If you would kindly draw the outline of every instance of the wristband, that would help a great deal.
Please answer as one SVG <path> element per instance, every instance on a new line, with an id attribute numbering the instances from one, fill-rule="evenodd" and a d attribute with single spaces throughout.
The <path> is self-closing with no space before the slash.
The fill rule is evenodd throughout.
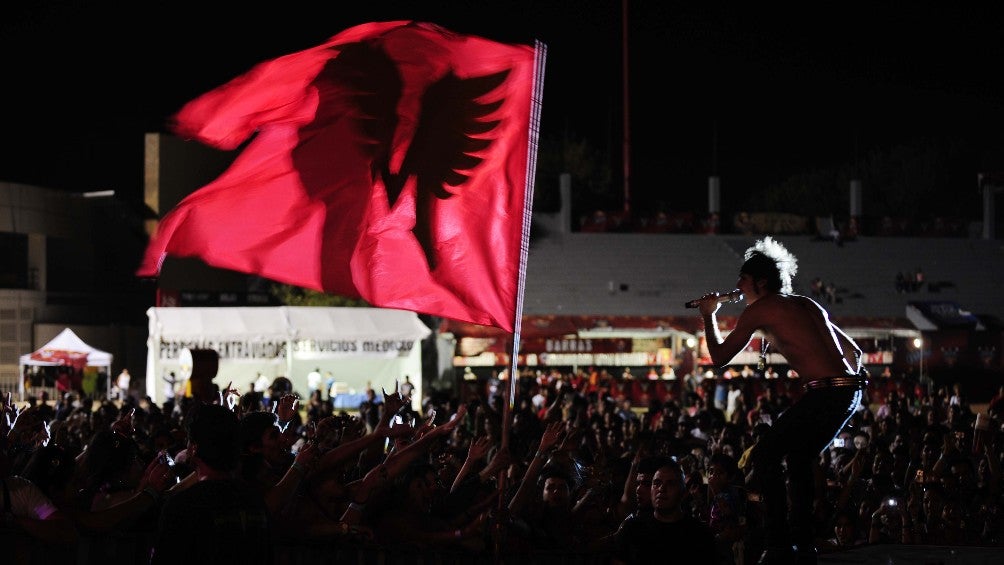
<path id="1" fill-rule="evenodd" d="M 279 428 L 280 432 L 281 433 L 285 433 L 290 423 L 290 421 L 283 422 L 281 421 L 277 421 L 277 427 Z"/>

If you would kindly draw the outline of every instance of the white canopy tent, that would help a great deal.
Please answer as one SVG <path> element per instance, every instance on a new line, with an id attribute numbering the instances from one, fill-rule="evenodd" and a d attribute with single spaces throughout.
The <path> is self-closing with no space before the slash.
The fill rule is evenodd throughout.
<path id="1" fill-rule="evenodd" d="M 33 352 L 21 355 L 19 361 L 19 395 L 23 400 L 25 393 L 25 367 L 32 366 L 58 366 L 79 364 L 103 369 L 109 379 L 111 374 L 111 365 L 113 356 L 109 353 L 95 348 L 87 344 L 69 328 L 65 329 L 47 343 Z"/>
<path id="2" fill-rule="evenodd" d="M 402 382 L 407 375 L 415 387 L 413 402 L 420 402 L 422 395 L 422 370 L 420 341 L 432 333 L 414 312 L 378 308 L 294 307 L 157 307 L 148 309 L 149 325 L 148 358 L 146 376 L 147 394 L 160 404 L 166 397 L 165 383 L 172 372 L 178 377 L 183 376 L 179 357 L 183 349 L 212 349 L 219 355 L 219 362 L 214 382 L 222 388 L 229 383 L 242 392 L 247 392 L 262 376 L 270 383 L 279 375 L 290 379 L 295 390 L 305 397 L 308 393 L 307 374 L 315 369 L 330 374 L 347 394 L 361 394 L 369 384 L 379 393 L 382 387 L 392 391 L 395 381 Z"/>

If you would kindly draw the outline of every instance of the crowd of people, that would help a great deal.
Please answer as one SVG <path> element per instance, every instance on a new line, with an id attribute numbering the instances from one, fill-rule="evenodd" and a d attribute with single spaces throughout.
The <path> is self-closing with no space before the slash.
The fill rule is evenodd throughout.
<path id="1" fill-rule="evenodd" d="M 636 563 L 676 550 L 700 557 L 702 562 L 756 563 L 764 548 L 764 511 L 755 485 L 744 480 L 758 438 L 802 395 L 798 378 L 735 377 L 726 381 L 727 395 L 716 394 L 725 377 L 704 379 L 692 393 L 650 398 L 647 406 L 633 407 L 617 396 L 616 378 L 606 386 L 569 371 L 521 373 L 513 407 L 506 411 L 505 386 L 489 387 L 465 399 L 446 394 L 416 400 L 394 391 L 368 391 L 366 414 L 337 410 L 321 389 L 300 404 L 287 379 L 266 391 L 242 393 L 224 386 L 205 396 L 180 397 L 161 405 L 131 396 L 88 403 L 67 392 L 55 404 L 3 402 L 0 466 L 3 479 L 4 538 L 17 563 L 63 555 L 66 562 L 159 563 L 198 560 L 285 563 L 306 552 L 323 561 L 346 551 L 379 551 L 405 558 L 439 553 L 483 563 L 501 555 L 525 561 L 572 554 L 584 563 Z M 872 382 L 850 420 L 816 462 L 812 531 L 820 551 L 841 551 L 863 544 L 1004 545 L 1000 487 L 1002 390 L 979 420 L 960 390 L 932 389 L 905 380 L 882 378 Z"/>

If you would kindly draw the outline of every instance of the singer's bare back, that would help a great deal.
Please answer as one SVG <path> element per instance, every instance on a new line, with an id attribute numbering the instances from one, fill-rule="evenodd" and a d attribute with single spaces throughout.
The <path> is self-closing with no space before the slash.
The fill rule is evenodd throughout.
<path id="1" fill-rule="evenodd" d="M 789 365 L 806 382 L 828 377 L 858 374 L 860 350 L 853 340 L 831 322 L 825 310 L 810 298 L 799 295 L 789 295 L 769 292 L 753 296 L 746 292 L 747 306 L 739 317 L 735 328 L 725 339 L 721 338 L 715 313 L 720 305 L 711 294 L 701 299 L 700 309 L 705 322 L 708 349 L 716 366 L 728 365 L 736 355 L 745 348 L 757 330 L 764 334 L 772 350 L 783 355 Z"/>

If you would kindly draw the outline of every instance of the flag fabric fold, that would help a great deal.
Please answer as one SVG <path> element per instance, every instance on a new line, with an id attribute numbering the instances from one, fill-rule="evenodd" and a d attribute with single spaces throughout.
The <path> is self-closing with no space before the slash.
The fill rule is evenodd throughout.
<path id="1" fill-rule="evenodd" d="M 261 63 L 246 73 L 188 103 L 172 119 L 171 128 L 177 135 L 229 151 L 251 140 L 222 175 L 185 198 L 161 220 L 136 273 L 140 276 L 157 276 L 167 256 L 196 257 L 208 264 L 306 288 L 363 299 L 376 306 L 410 310 L 514 331 L 519 315 L 532 189 L 544 46 L 513 45 L 457 34 L 432 24 L 398 21 L 363 24 L 346 30 L 319 46 Z"/>

